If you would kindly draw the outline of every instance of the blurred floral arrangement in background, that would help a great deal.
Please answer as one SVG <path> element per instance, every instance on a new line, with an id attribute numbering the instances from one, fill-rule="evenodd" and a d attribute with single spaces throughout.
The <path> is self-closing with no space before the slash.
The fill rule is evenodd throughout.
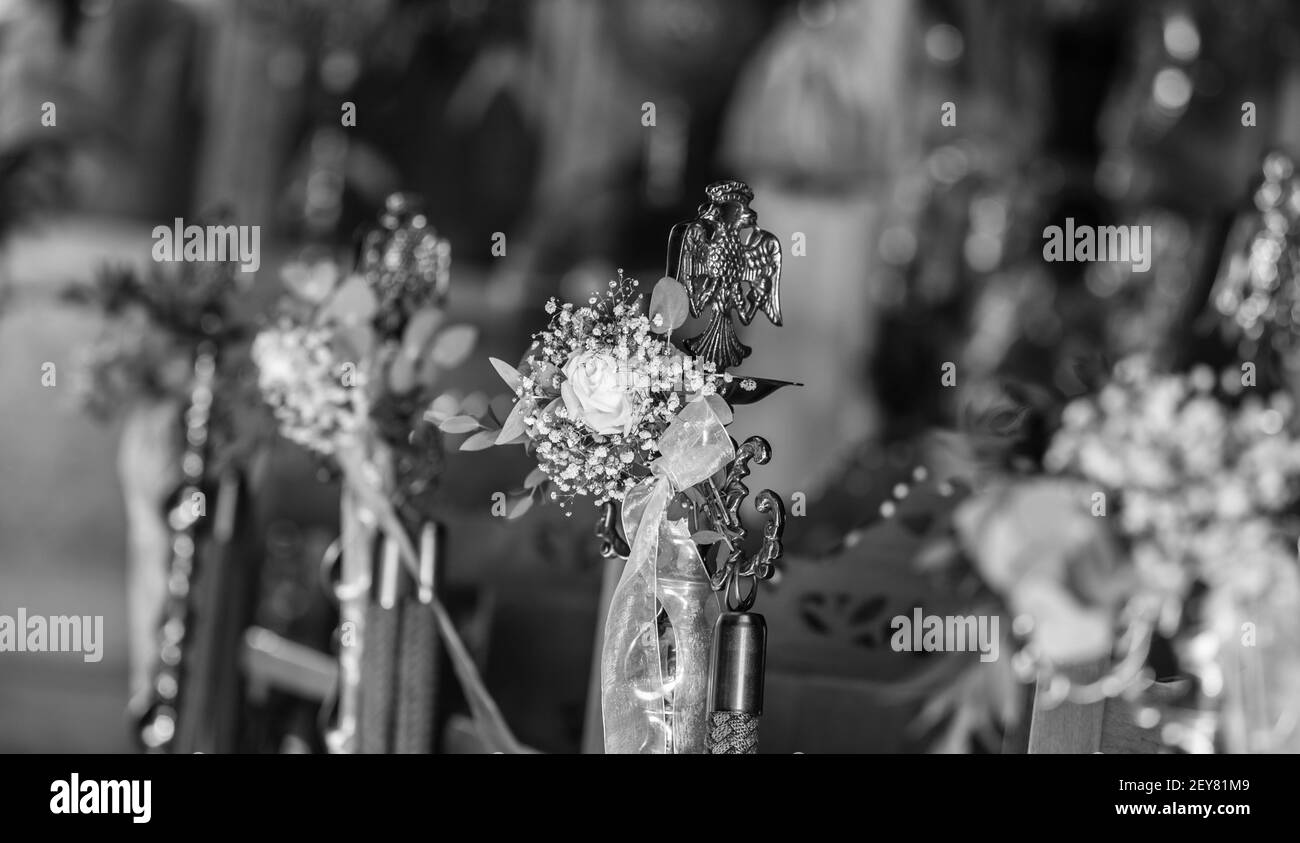
<path id="1" fill-rule="evenodd" d="M 282 273 L 289 292 L 280 305 L 279 317 L 254 338 L 251 352 L 259 370 L 258 384 L 284 435 L 321 456 L 341 473 L 340 517 L 335 594 L 339 601 L 339 682 L 336 726 L 325 735 L 332 752 L 353 752 L 386 741 L 384 719 L 390 708 L 377 698 L 368 703 L 377 714 L 363 720 L 364 675 L 369 677 L 371 692 L 394 681 L 390 657 L 396 631 L 380 622 L 392 607 L 368 602 L 372 581 L 395 583 L 401 563 L 420 590 L 419 606 L 411 614 L 427 620 L 417 651 L 429 656 L 437 640 L 444 643 L 483 740 L 503 751 L 521 751 L 478 675 L 477 668 L 435 593 L 436 537 L 432 496 L 444 465 L 440 432 L 423 417 L 442 373 L 464 361 L 478 340 L 475 327 L 447 323 L 444 308 L 450 280 L 451 244 L 435 232 L 411 195 L 389 195 L 378 224 L 365 235 L 355 271 L 346 272 L 332 256 L 289 264 Z"/>
<path id="2" fill-rule="evenodd" d="M 226 662 L 223 648 L 197 629 L 214 618 L 233 619 L 237 609 L 222 601 L 221 576 L 237 577 L 255 524 L 242 500 L 257 488 L 274 430 L 271 415 L 258 398 L 256 373 L 249 357 L 250 322 L 240 310 L 248 292 L 234 263 L 188 262 L 169 267 L 155 262 L 142 271 L 129 267 L 105 267 L 89 283 L 64 290 L 63 299 L 93 310 L 102 319 L 98 333 L 77 351 L 71 377 L 78 402 L 100 421 L 120 420 L 116 461 L 127 525 L 127 597 L 130 608 L 131 710 L 143 745 L 154 750 L 170 746 L 208 746 L 209 727 L 216 733 L 228 698 L 213 689 L 226 686 L 217 678 Z M 194 706 L 193 713 L 178 718 L 178 705 Z"/>
<path id="3" fill-rule="evenodd" d="M 258 384 L 285 437 L 336 462 L 346 473 L 369 464 L 385 478 L 382 485 L 393 493 L 396 506 L 413 522 L 428 516 L 429 497 L 441 468 L 442 452 L 437 428 L 422 419 L 442 372 L 458 365 L 471 353 L 477 338 L 477 328 L 447 324 L 443 306 L 449 279 L 450 247 L 412 206 L 409 198 L 398 194 L 390 197 L 379 227 L 366 236 L 357 272 L 347 274 L 332 257 L 288 264 L 281 273 L 288 290 L 275 323 L 261 330 L 253 341 L 252 354 L 258 368 Z"/>
<path id="4" fill-rule="evenodd" d="M 1132 703 L 1138 724 L 1156 729 L 1164 743 L 1179 751 L 1276 751 L 1295 745 L 1300 682 L 1300 650 L 1296 646 L 1300 591 L 1295 549 L 1300 533 L 1300 448 L 1293 402 L 1286 394 L 1231 396 L 1208 366 L 1177 374 L 1157 371 L 1146 357 L 1123 359 L 1100 391 L 1067 404 L 1045 454 L 1042 473 L 986 475 L 951 512 L 951 528 L 921 556 L 921 564 L 965 580 L 972 593 L 996 603 L 1013 619 L 1008 643 L 1017 651 L 1010 664 L 1021 681 L 1040 681 L 1041 704 L 1090 703 L 1119 696 Z M 1183 693 L 1154 705 L 1145 693 L 1159 679 L 1186 679 Z M 1067 675 L 1071 668 L 1105 660 L 1108 669 L 1095 681 L 1074 684 Z M 1249 713 L 1239 689 L 1248 682 L 1251 688 Z"/>
<path id="5" fill-rule="evenodd" d="M 131 267 L 104 267 L 91 283 L 67 288 L 62 295 L 65 300 L 95 310 L 104 318 L 98 335 L 77 350 L 72 379 L 78 403 L 96 418 L 109 419 L 140 405 L 187 401 L 194 379 L 194 364 L 200 349 L 216 349 L 213 389 L 216 396 L 211 423 L 210 466 L 215 471 L 227 464 L 248 459 L 271 433 L 269 419 L 257 399 L 256 378 L 248 356 L 249 323 L 234 305 L 243 288 L 232 264 L 213 262 L 180 263 L 174 270 L 153 263 L 143 272 Z"/>
<path id="6" fill-rule="evenodd" d="M 1216 376 L 1205 366 L 1184 375 L 1157 374 L 1144 359 L 1122 360 L 1112 380 L 1097 397 L 1071 402 L 1045 460 L 1049 471 L 1081 477 L 1115 497 L 1117 531 L 1127 544 L 1142 588 L 1156 599 L 1158 626 L 1163 635 L 1175 634 L 1182 620 L 1182 605 L 1197 580 L 1236 599 L 1260 596 L 1278 570 L 1293 567 L 1300 522 L 1294 507 L 1300 494 L 1300 441 L 1295 436 L 1294 401 L 1280 391 L 1266 398 L 1248 396 L 1232 407 L 1215 394 Z"/>
<path id="7" fill-rule="evenodd" d="M 1300 331 L 1300 280 L 1296 277 L 1300 264 L 1300 243 L 1294 235 L 1300 225 L 1300 176 L 1291 157 L 1275 150 L 1266 156 L 1262 166 L 1262 177 L 1252 197 L 1252 208 L 1238 218 L 1229 237 L 1228 249 L 1211 297 L 1221 333 L 1234 344 L 1239 358 L 1255 362 L 1258 383 L 1286 385 L 1294 382 L 1300 361 L 1296 354 L 1296 341 Z"/>

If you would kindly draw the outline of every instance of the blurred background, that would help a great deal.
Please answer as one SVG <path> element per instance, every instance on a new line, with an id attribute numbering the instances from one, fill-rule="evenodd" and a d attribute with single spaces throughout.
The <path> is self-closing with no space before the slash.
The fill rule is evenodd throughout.
<path id="1" fill-rule="evenodd" d="M 103 318 L 61 294 L 110 266 L 148 266 L 153 226 L 213 214 L 261 228 L 262 262 L 240 305 L 265 314 L 281 289 L 279 268 L 311 248 L 348 248 L 396 189 L 421 196 L 430 223 L 453 244 L 451 313 L 481 330 L 477 353 L 447 383 L 458 400 L 483 405 L 502 390 L 486 358 L 517 359 L 549 296 L 583 299 L 620 269 L 651 283 L 662 275 L 668 228 L 693 216 L 710 181 L 738 177 L 753 186 L 759 223 L 784 243 L 784 327 L 755 323 L 742 336 L 756 350 L 744 373 L 803 382 L 738 415 L 736 435 L 765 434 L 776 455 L 752 480 L 803 504 L 787 526 L 785 575 L 762 605 L 772 627 L 765 751 L 926 749 L 936 724 L 917 726 L 918 700 L 897 690 L 926 668 L 926 656 L 888 650 L 888 618 L 934 589 L 908 567 L 916 531 L 880 525 L 880 505 L 918 474 L 956 476 L 979 460 L 1037 460 L 1045 442 L 1035 423 L 1085 391 L 1110 360 L 1137 350 L 1174 363 L 1220 343 L 1205 311 L 1235 218 L 1249 203 L 1266 152 L 1300 144 L 1300 9 L 1282 0 L 1043 0 L 536 0 L 0 0 L 0 611 L 105 616 L 104 660 L 91 665 L 64 655 L 0 654 L 0 751 L 132 751 L 128 514 L 118 474 L 121 415 L 98 419 L 79 411 L 69 373 Z M 489 514 L 493 493 L 513 486 L 530 469 L 522 453 L 456 453 L 453 438 L 436 503 L 449 529 L 448 594 L 491 689 L 521 741 L 548 752 L 591 747 L 589 688 L 602 573 L 589 518 L 565 519 L 542 507 L 509 524 Z M 337 528 L 337 492 L 302 452 L 279 441 L 255 495 L 256 525 L 242 558 L 256 584 L 230 618 L 328 653 L 334 620 L 316 569 Z M 220 749 L 319 752 L 320 701 L 244 674 L 231 700 L 237 725 Z M 1043 263 L 1042 230 L 1068 216 L 1080 223 L 1152 225 L 1155 253 L 1148 274 L 1117 264 Z M 61 373 L 56 388 L 41 382 L 47 361 Z M 953 387 L 939 377 L 948 362 L 962 374 Z"/>

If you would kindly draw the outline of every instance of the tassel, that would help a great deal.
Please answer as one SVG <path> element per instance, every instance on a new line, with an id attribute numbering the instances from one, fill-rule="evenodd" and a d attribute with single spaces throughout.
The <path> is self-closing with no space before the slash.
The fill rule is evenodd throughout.
<path id="1" fill-rule="evenodd" d="M 758 724 L 762 713 L 767 629 L 763 615 L 751 612 L 726 612 L 719 616 L 715 626 L 710 678 L 709 707 L 709 753 L 714 754 L 757 754 Z"/>

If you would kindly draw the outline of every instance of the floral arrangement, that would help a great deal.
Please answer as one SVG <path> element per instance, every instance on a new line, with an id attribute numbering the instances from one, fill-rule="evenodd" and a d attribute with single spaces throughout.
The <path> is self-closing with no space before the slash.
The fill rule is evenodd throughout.
<path id="1" fill-rule="evenodd" d="M 1067 699 L 1085 703 L 1116 696 L 1132 701 L 1141 724 L 1161 727 L 1160 739 L 1177 750 L 1208 751 L 1224 740 L 1235 751 L 1270 749 L 1295 739 L 1294 724 L 1296 692 L 1300 692 L 1300 652 L 1295 645 L 1300 589 L 1295 547 L 1300 534 L 1300 438 L 1293 400 L 1287 395 L 1227 394 L 1212 369 L 1200 366 L 1186 373 L 1161 373 L 1144 357 L 1122 360 L 1098 393 L 1067 404 L 1043 459 L 1043 474 L 990 477 L 952 510 L 950 534 L 930 548 L 926 560 L 966 574 L 1010 612 L 1018 653 L 1011 664 L 1023 680 L 1052 677 L 1045 690 L 1048 705 Z M 1059 669 L 1107 659 L 1112 667 L 1097 681 L 1075 685 Z M 1160 677 L 1185 679 L 1175 705 L 1166 692 L 1157 705 L 1147 693 Z M 1268 724 L 1245 727 L 1244 674 L 1252 670 L 1253 718 L 1272 718 Z M 1203 710 L 1218 707 L 1226 724 L 1220 733 Z"/>
<path id="2" fill-rule="evenodd" d="M 260 332 L 254 341 L 252 353 L 259 369 L 259 385 L 279 424 L 281 433 L 287 438 L 319 454 L 332 455 L 341 443 L 358 434 L 367 415 L 363 391 L 344 386 L 346 363 L 331 342 L 333 334 L 328 328 L 297 324 L 286 318 L 274 328 Z"/>
<path id="3" fill-rule="evenodd" d="M 648 306 L 637 281 L 620 273 L 605 292 L 581 306 L 549 300 L 544 309 L 550 318 L 547 327 L 532 336 L 534 341 L 518 368 L 493 357 L 491 363 L 514 395 L 513 409 L 499 426 L 490 414 L 485 419 L 429 412 L 444 432 L 472 433 L 461 449 L 476 450 L 496 445 L 523 444 L 538 462 L 508 513 L 520 516 L 536 498 L 555 500 L 569 515 L 574 498 L 588 496 L 595 505 L 622 500 L 630 488 L 650 475 L 650 464 L 662 455 L 660 437 L 687 404 L 705 400 L 725 425 L 731 420 L 731 410 L 720 393 L 742 380 L 682 353 L 671 343 L 671 331 L 685 322 L 685 295 L 677 281 L 667 277 L 657 284 Z"/>
<path id="4" fill-rule="evenodd" d="M 1197 581 L 1252 597 L 1269 584 L 1269 571 L 1294 565 L 1300 526 L 1294 507 L 1300 498 L 1300 441 L 1295 436 L 1294 402 L 1288 395 L 1248 396 L 1233 408 L 1214 394 L 1216 378 L 1207 366 L 1185 375 L 1157 374 L 1141 357 L 1124 361 L 1096 398 L 1075 401 L 1065 408 L 1062 424 L 1044 460 L 1048 471 L 1079 477 L 1117 497 L 1115 528 L 1127 545 L 1143 590 L 1159 599 L 1160 628 L 1171 634 L 1180 624 L 1182 603 Z"/>
<path id="5" fill-rule="evenodd" d="M 230 653 L 193 640 L 190 612 L 218 611 L 225 596 L 189 588 L 197 571 L 246 545 L 255 524 L 241 514 L 246 508 L 227 504 L 257 492 L 257 465 L 275 430 L 272 418 L 258 398 L 255 372 L 249 357 L 249 321 L 239 308 L 244 290 L 232 265 L 222 262 L 186 262 L 178 266 L 106 267 L 89 284 L 65 290 L 64 299 L 92 308 L 102 319 L 99 332 L 80 352 L 72 374 L 76 398 L 95 418 L 121 418 L 118 469 L 127 524 L 127 597 L 130 616 L 131 708 L 141 743 L 152 751 L 187 746 L 177 721 L 203 713 L 188 704 L 215 693 L 199 675 L 185 680 L 194 646 L 198 662 L 226 658 Z M 219 530 L 203 515 L 224 511 L 234 516 Z"/>
<path id="6" fill-rule="evenodd" d="M 731 400 L 745 404 L 784 384 L 734 375 L 677 349 L 671 333 L 685 323 L 689 306 L 686 287 L 671 276 L 659 279 L 647 301 L 637 281 L 620 273 L 607 290 L 580 305 L 547 301 L 548 325 L 537 333 L 518 367 L 496 358 L 490 361 L 513 394 L 514 405 L 505 419 L 448 414 L 432 408 L 429 415 L 446 433 L 469 433 L 462 450 L 521 443 L 538 462 L 506 513 L 517 517 L 539 499 L 556 500 L 568 516 L 579 497 L 606 508 L 601 533 L 610 555 L 617 555 L 617 526 L 626 538 L 626 565 L 611 597 L 600 664 L 606 752 L 705 752 L 706 748 L 707 686 L 714 621 L 718 616 L 717 590 L 736 586 L 739 576 L 766 578 L 779 551 L 783 509 L 774 492 L 762 492 L 756 507 L 770 518 L 759 553 L 747 558 L 737 511 L 746 491 L 741 483 L 750 459 L 766 462 L 768 443 L 755 436 L 738 449 L 724 427 L 732 421 Z"/>
<path id="7" fill-rule="evenodd" d="M 352 752 L 360 745 L 363 654 L 387 640 L 380 635 L 367 639 L 368 597 L 372 581 L 384 579 L 389 547 L 420 589 L 420 607 L 405 611 L 431 611 L 484 743 L 509 753 L 523 751 L 501 717 L 431 582 L 436 527 L 432 522 L 432 494 L 442 466 L 441 434 L 423 418 L 442 374 L 468 357 L 478 336 L 475 327 L 447 322 L 444 308 L 451 249 L 404 194 L 390 196 L 378 226 L 365 237 L 357 270 L 348 274 L 331 258 L 295 262 L 282 272 L 288 291 L 276 320 L 254 338 L 252 354 L 259 368 L 259 386 L 285 437 L 329 460 L 342 473 L 339 595 L 341 628 L 352 628 L 351 641 L 339 649 L 340 682 L 337 724 L 326 736 L 333 751 Z M 382 561 L 375 556 L 375 539 L 382 538 L 386 550 Z M 376 732 L 364 738 L 387 747 L 387 738 Z M 383 671 L 384 658 L 375 654 L 368 664 Z M 366 722 L 384 722 L 378 714 Z"/>
<path id="8" fill-rule="evenodd" d="M 213 380 L 214 414 L 211 425 L 209 470 L 215 471 L 230 463 L 244 460 L 266 441 L 272 429 L 256 397 L 255 375 L 249 361 L 248 321 L 235 305 L 241 290 L 237 273 L 226 263 L 193 262 L 172 271 L 153 263 L 144 273 L 131 267 L 105 266 L 90 284 L 69 287 L 61 296 L 69 302 L 94 309 L 104 318 L 99 333 L 78 351 L 71 378 L 78 403 L 94 417 L 102 419 L 143 406 L 187 401 L 194 382 L 194 363 L 201 348 L 215 351 L 216 369 Z"/>
<path id="9" fill-rule="evenodd" d="M 477 328 L 447 322 L 443 305 L 447 256 L 445 244 L 400 197 L 391 202 L 382 227 L 368 238 L 361 265 L 349 275 L 333 259 L 294 262 L 281 272 L 288 291 L 275 322 L 257 334 L 251 351 L 259 371 L 258 384 L 285 437 L 333 461 L 346 472 L 369 465 L 368 473 L 380 473 L 380 485 L 411 523 L 426 517 L 441 464 L 440 436 L 423 418 L 442 373 L 466 360 L 476 342 Z"/>
<path id="10" fill-rule="evenodd" d="M 95 309 L 105 317 L 102 333 L 79 351 L 76 383 L 79 400 L 92 414 L 103 415 L 132 400 L 181 395 L 189 382 L 190 355 L 199 342 L 208 339 L 234 339 L 240 329 L 230 317 L 230 304 L 237 289 L 236 275 L 223 264 L 185 263 L 175 275 L 154 264 L 144 274 L 130 267 L 110 266 L 103 268 L 89 285 L 72 286 L 62 293 L 65 300 Z"/>
<path id="11" fill-rule="evenodd" d="M 377 296 L 363 275 L 355 274 L 341 280 L 334 265 L 325 261 L 313 267 L 291 263 L 282 273 L 290 292 L 275 323 L 259 332 L 253 343 L 253 355 L 259 367 L 259 384 L 286 437 L 326 456 L 354 441 L 368 429 L 385 430 L 389 426 L 379 413 L 400 403 L 412 406 L 428 404 L 441 373 L 460 364 L 471 353 L 478 331 L 469 325 L 447 325 L 442 307 L 429 303 L 412 314 L 397 337 L 385 338 L 376 329 L 375 320 L 381 318 Z M 309 284 L 297 279 L 311 277 Z"/>

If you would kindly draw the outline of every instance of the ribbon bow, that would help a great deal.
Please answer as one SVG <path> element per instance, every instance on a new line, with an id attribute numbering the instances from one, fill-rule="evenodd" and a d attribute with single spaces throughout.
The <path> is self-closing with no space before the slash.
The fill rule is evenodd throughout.
<path id="1" fill-rule="evenodd" d="M 690 401 L 659 438 L 660 457 L 651 463 L 651 475 L 629 490 L 623 502 L 624 529 L 632 550 L 610 603 L 601 662 L 603 716 L 606 753 L 662 753 L 703 752 L 709 649 L 716 603 L 704 598 L 711 595 L 706 569 L 684 521 L 667 521 L 667 508 L 674 495 L 711 477 L 736 458 L 731 438 L 707 400 Z M 672 675 L 666 679 L 660 653 L 658 619 L 661 605 L 673 627 L 675 660 Z"/>

